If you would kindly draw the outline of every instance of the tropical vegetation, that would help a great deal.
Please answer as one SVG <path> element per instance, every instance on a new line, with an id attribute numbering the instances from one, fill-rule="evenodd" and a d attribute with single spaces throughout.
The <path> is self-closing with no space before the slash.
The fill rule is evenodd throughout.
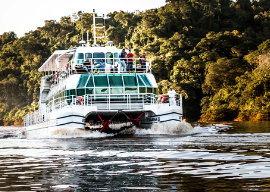
<path id="1" fill-rule="evenodd" d="M 106 34 L 107 40 L 112 40 L 118 48 L 131 48 L 137 57 L 145 52 L 147 57 L 152 59 L 152 65 L 153 71 L 159 83 L 159 93 L 165 93 L 171 85 L 184 96 L 184 116 L 190 120 L 212 121 L 231 120 L 269 120 L 270 102 L 270 0 L 167 0 L 166 6 L 141 12 L 131 13 L 122 11 L 109 13 L 106 22 Z M 86 30 L 90 31 L 90 41 L 93 42 L 92 33 L 92 13 L 79 12 L 70 16 L 64 16 L 59 21 L 47 20 L 43 26 L 27 33 L 22 37 L 18 38 L 14 32 L 6 32 L 0 35 L 0 125 L 21 124 L 26 113 L 33 111 L 38 107 L 40 76 L 38 69 L 42 64 L 55 50 L 71 48 L 78 45 L 82 32 L 86 35 Z"/>

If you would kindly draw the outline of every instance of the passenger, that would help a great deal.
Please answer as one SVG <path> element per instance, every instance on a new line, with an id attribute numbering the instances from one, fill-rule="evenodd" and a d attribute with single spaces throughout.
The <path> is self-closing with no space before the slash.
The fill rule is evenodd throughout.
<path id="1" fill-rule="evenodd" d="M 173 90 L 173 87 L 170 87 L 170 89 L 167 94 L 169 97 L 169 106 L 171 106 L 176 105 L 175 96 L 178 94 L 174 91 L 176 90 Z"/>
<path id="2" fill-rule="evenodd" d="M 89 59 L 86 59 L 84 62 L 84 67 L 83 67 L 86 72 L 89 73 L 89 69 L 91 68 L 91 64 Z"/>
<path id="3" fill-rule="evenodd" d="M 86 72 L 89 73 L 88 67 L 86 66 L 83 67 Z"/>
<path id="4" fill-rule="evenodd" d="M 105 63 L 104 59 L 101 59 L 99 64 L 94 67 L 99 70 L 99 71 L 105 69 Z"/>
<path id="5" fill-rule="evenodd" d="M 129 72 L 133 70 L 133 55 L 130 49 L 128 55 L 127 53 L 127 58 L 130 58 L 126 61 L 128 62 L 127 67 L 127 71 L 129 71 Z"/>
<path id="6" fill-rule="evenodd" d="M 120 60 L 120 71 L 124 72 L 122 71 L 126 72 L 126 67 L 127 69 L 126 62 L 126 55 L 127 55 L 125 51 L 125 49 L 123 49 L 119 56 Z M 124 70 L 121 68 L 124 67 Z"/>
<path id="7" fill-rule="evenodd" d="M 144 54 L 140 56 L 141 60 L 140 58 L 141 69 L 142 70 L 140 71 L 145 73 L 146 69 L 146 55 Z"/>

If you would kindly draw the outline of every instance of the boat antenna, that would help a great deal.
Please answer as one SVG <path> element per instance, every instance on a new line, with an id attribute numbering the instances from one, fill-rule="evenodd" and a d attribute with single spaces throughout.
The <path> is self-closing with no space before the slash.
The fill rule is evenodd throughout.
<path id="1" fill-rule="evenodd" d="M 82 16 L 83 18 L 83 13 L 82 11 L 81 20 L 81 31 L 82 39 L 79 43 L 82 47 L 85 43 L 84 39 L 83 38 L 83 23 Z"/>
<path id="2" fill-rule="evenodd" d="M 93 9 L 93 25 L 94 25 L 93 29 L 94 41 L 94 45 L 96 45 L 96 31 L 95 18 L 95 9 Z"/>
<path id="3" fill-rule="evenodd" d="M 85 44 L 89 47 L 90 46 L 89 39 L 89 30 L 87 30 L 87 44 Z"/>
<path id="4" fill-rule="evenodd" d="M 106 40 L 105 24 L 105 17 L 104 13 L 102 17 L 100 16 L 96 16 L 95 11 L 95 9 L 93 9 L 93 26 L 94 24 L 93 28 L 94 44 L 94 46 L 97 46 L 97 39 L 103 39 L 105 38 Z M 100 29 L 104 30 L 104 32 L 102 36 L 99 36 L 100 34 L 100 31 L 98 31 L 98 33 L 99 35 L 97 35 L 97 31 L 95 30 Z M 96 19 L 103 19 L 103 23 L 97 22 L 98 24 L 98 26 L 96 26 Z"/>

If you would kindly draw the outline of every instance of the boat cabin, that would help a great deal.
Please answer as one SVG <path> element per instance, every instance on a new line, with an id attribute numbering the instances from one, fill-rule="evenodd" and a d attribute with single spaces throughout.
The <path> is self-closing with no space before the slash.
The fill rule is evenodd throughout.
<path id="1" fill-rule="evenodd" d="M 39 69 L 44 75 L 42 79 L 41 94 L 42 95 L 40 103 L 43 103 L 47 105 L 50 103 L 54 105 L 60 103 L 64 100 L 66 104 L 77 104 L 82 97 L 84 102 L 91 99 L 91 102 L 98 100 L 102 100 L 106 101 L 114 99 L 126 100 L 129 97 L 137 97 L 143 98 L 146 102 L 148 95 L 157 95 L 157 84 L 154 77 L 151 73 L 151 63 L 143 58 L 126 59 L 125 63 L 132 62 L 132 69 L 129 71 L 125 70 L 121 64 L 119 56 L 121 50 L 111 46 L 106 46 L 104 47 L 78 47 L 76 50 L 56 51 L 53 54 Z M 143 69 L 142 67 L 143 61 L 145 64 Z M 104 66 L 100 67 L 103 61 Z"/>

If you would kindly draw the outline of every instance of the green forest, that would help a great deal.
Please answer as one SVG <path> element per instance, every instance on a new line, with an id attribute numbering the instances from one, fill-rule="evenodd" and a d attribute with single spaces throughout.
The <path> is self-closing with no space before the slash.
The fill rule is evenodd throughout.
<path id="1" fill-rule="evenodd" d="M 106 22 L 106 34 L 107 40 L 112 40 L 117 47 L 132 49 L 136 57 L 145 52 L 147 58 L 152 59 L 152 70 L 159 84 L 159 93 L 165 93 L 171 85 L 176 91 L 184 96 L 184 117 L 191 122 L 199 120 L 203 122 L 220 121 L 252 121 L 269 120 L 270 100 L 270 0 L 167 0 L 164 7 L 133 13 L 120 11 L 109 13 Z M 22 37 L 18 38 L 14 32 L 6 32 L 0 35 L 0 125 L 22 125 L 24 115 L 38 108 L 39 88 L 41 75 L 37 70 L 50 55 L 56 50 L 76 47 L 81 39 L 81 32 L 83 31 L 86 39 L 86 31 L 89 30 L 90 41 L 93 42 L 92 33 L 92 13 L 85 13 L 80 11 L 69 16 L 63 16 L 60 21 L 46 20 L 44 26 L 39 27 L 35 30 L 27 33 Z"/>

